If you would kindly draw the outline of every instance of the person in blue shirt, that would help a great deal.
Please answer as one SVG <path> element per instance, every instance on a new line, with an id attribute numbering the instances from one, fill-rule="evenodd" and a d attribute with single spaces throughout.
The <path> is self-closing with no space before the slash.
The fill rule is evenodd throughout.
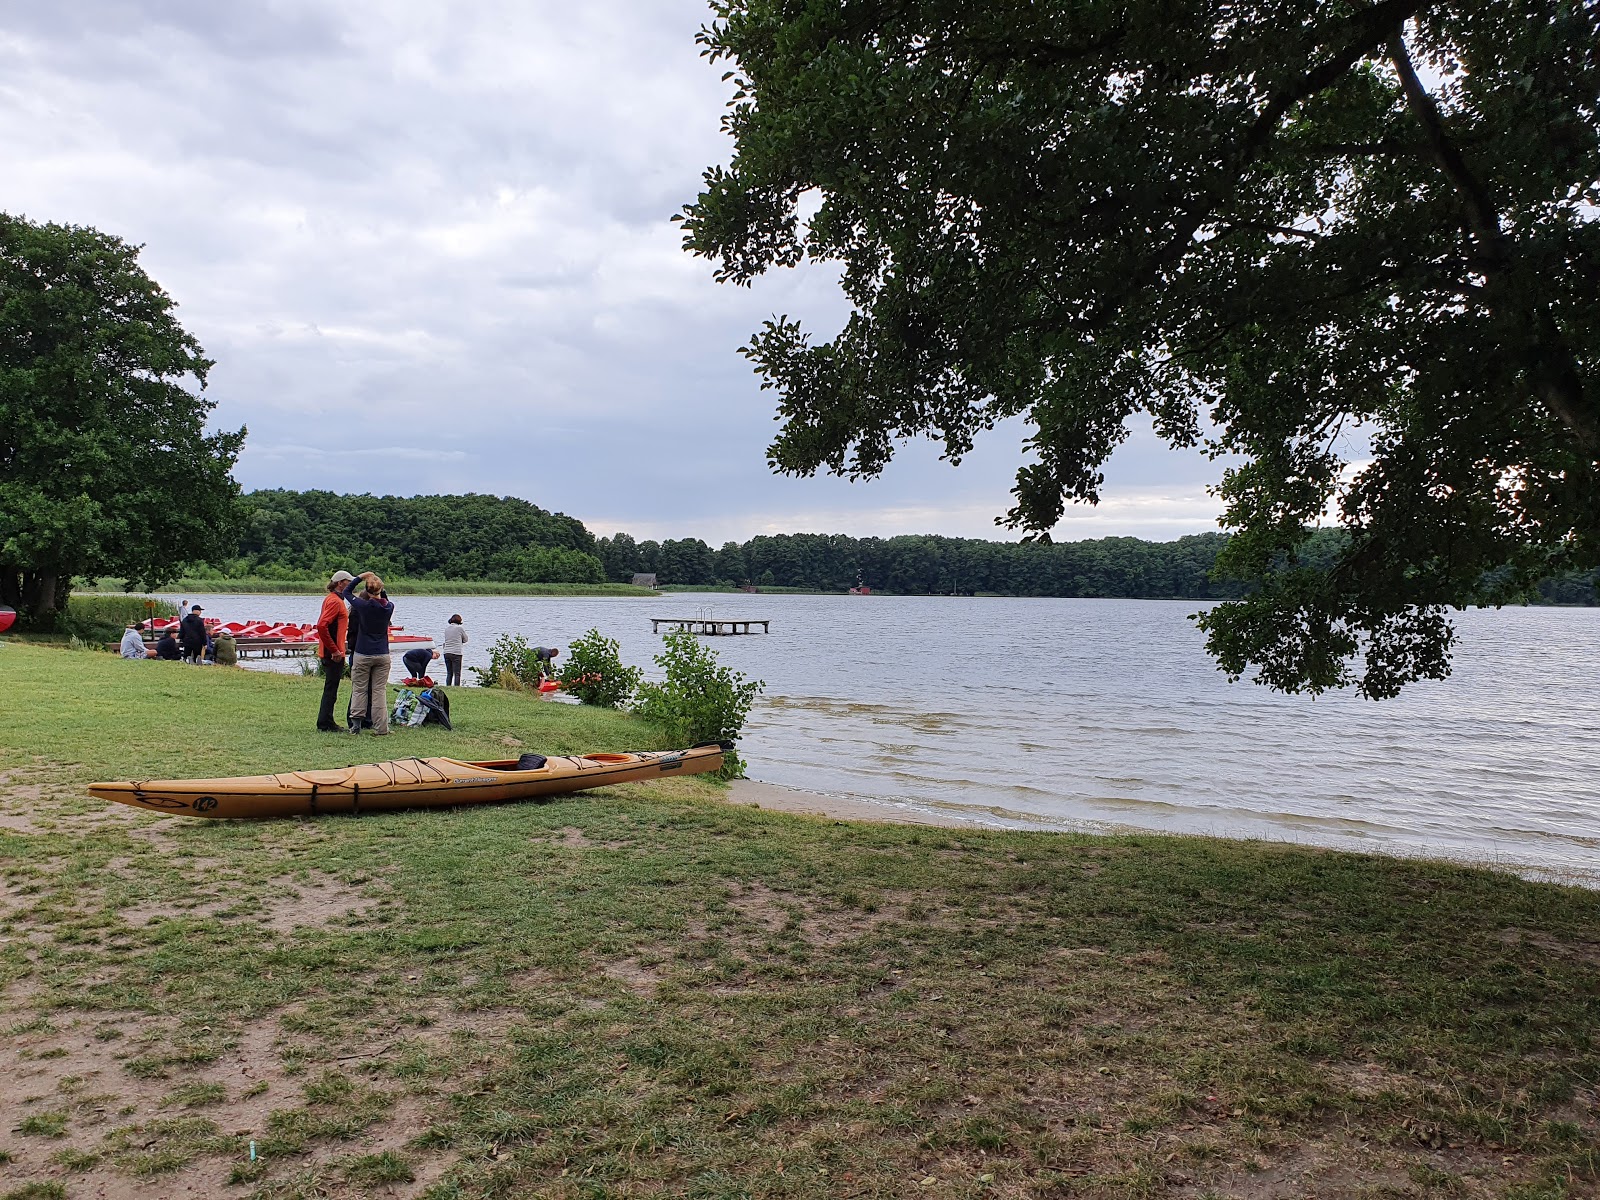
<path id="1" fill-rule="evenodd" d="M 365 723 L 380 737 L 389 733 L 387 694 L 386 690 L 391 664 L 388 636 L 394 606 L 386 597 L 382 580 L 370 570 L 345 583 L 342 595 L 350 602 L 350 623 L 356 634 L 351 672 L 352 686 L 350 730 L 357 733 Z M 356 583 L 361 582 L 364 586 L 357 590 Z"/>

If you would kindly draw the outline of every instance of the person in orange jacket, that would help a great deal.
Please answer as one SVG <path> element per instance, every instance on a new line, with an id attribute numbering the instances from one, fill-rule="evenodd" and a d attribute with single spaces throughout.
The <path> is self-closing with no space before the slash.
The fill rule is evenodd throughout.
<path id="1" fill-rule="evenodd" d="M 316 625 L 316 631 L 324 680 L 323 692 L 317 720 L 317 730 L 324 732 L 344 732 L 344 727 L 335 722 L 334 713 L 339 683 L 344 674 L 346 638 L 349 622 L 348 608 L 341 594 L 346 584 L 355 578 L 349 571 L 339 570 L 331 576 Z"/>

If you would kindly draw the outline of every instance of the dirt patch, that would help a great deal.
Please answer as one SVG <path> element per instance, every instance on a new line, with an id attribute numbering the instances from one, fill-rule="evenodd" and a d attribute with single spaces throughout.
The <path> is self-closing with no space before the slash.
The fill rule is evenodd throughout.
<path id="1" fill-rule="evenodd" d="M 663 978 L 659 971 L 643 964 L 635 957 L 603 963 L 600 968 L 603 974 L 637 995 L 648 996 L 654 995 Z"/>
<path id="2" fill-rule="evenodd" d="M 1498 935 L 1501 942 L 1511 946 L 1531 946 L 1558 956 L 1575 960 L 1590 965 L 1600 966 L 1600 943 L 1563 941 L 1553 936 L 1537 931 L 1524 930 L 1509 926 Z"/>
<path id="3" fill-rule="evenodd" d="M 137 927 L 157 921 L 201 917 L 233 926 L 253 921 L 277 933 L 291 933 L 300 928 L 319 928 L 364 917 L 379 906 L 380 899 L 322 872 L 312 872 L 305 876 L 279 876 L 265 882 L 265 897 L 258 911 L 217 916 L 208 910 L 219 901 L 215 894 L 203 893 L 193 898 L 170 902 L 142 902 L 119 911 L 120 920 Z M 194 863 L 194 872 L 204 874 L 209 864 L 202 860 Z"/>
<path id="4" fill-rule="evenodd" d="M 782 894 L 764 884 L 756 883 L 730 884 L 728 902 L 742 918 L 772 933 L 777 933 L 788 925 L 795 909 L 800 906 L 796 898 Z"/>
<path id="5" fill-rule="evenodd" d="M 266 909 L 256 917 L 274 931 L 287 933 L 303 927 L 317 927 L 367 916 L 378 906 L 380 900 L 325 873 L 313 872 L 304 878 L 279 877 L 267 882 L 273 896 Z"/>
<path id="6" fill-rule="evenodd" d="M 282 1025 L 289 1010 L 230 1031 L 190 1027 L 177 1020 L 127 1012 L 54 1014 L 0 1043 L 0 1126 L 11 1161 L 0 1165 L 0 1194 L 26 1182 L 61 1181 L 72 1195 L 128 1198 L 245 1195 L 264 1178 L 321 1180 L 338 1195 L 348 1186 L 338 1164 L 349 1159 L 390 1152 L 407 1161 L 414 1179 L 366 1190 L 363 1195 L 416 1196 L 443 1176 L 454 1156 L 407 1148 L 434 1120 L 433 1101 L 396 1091 L 380 1116 L 351 1137 L 314 1140 L 302 1153 L 272 1161 L 252 1183 L 228 1186 L 228 1173 L 248 1164 L 248 1145 L 270 1137 L 272 1114 L 304 1106 L 308 1081 L 318 1070 L 344 1072 L 359 1080 L 380 1060 L 422 1055 L 483 1060 L 486 1042 L 499 1042 L 516 1014 L 503 1010 L 423 1011 L 406 1024 L 371 1031 L 346 1043 L 343 1053 L 318 1055 L 313 1070 L 289 1065 L 301 1047 Z M 129 1157 L 164 1152 L 172 1125 L 208 1121 L 215 1147 L 144 1180 L 130 1175 Z M 214 1039 L 212 1046 L 190 1045 L 204 1061 L 172 1062 L 174 1038 Z M 12 1005 L 25 998 L 14 987 L 6 998 Z"/>

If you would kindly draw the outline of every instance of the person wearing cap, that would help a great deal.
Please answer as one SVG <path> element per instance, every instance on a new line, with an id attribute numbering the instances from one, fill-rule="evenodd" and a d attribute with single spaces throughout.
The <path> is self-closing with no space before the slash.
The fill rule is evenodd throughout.
<path id="1" fill-rule="evenodd" d="M 346 637 L 349 620 L 347 607 L 341 593 L 345 585 L 355 578 L 350 572 L 341 569 L 331 576 L 316 625 L 316 633 L 324 681 L 316 728 L 323 732 L 344 732 L 344 727 L 335 722 L 334 713 L 339 684 L 344 674 Z"/>
<path id="2" fill-rule="evenodd" d="M 237 644 L 231 632 L 225 628 L 220 628 L 213 634 L 212 645 L 212 663 L 221 666 L 238 666 Z"/>
<path id="3" fill-rule="evenodd" d="M 203 663 L 205 650 L 208 638 L 202 614 L 203 610 L 201 605 L 196 604 L 190 607 L 189 613 L 180 619 L 178 637 L 184 660 L 196 663 Z"/>
<path id="4" fill-rule="evenodd" d="M 351 732 L 358 732 L 362 723 L 369 723 L 376 736 L 388 735 L 388 708 L 386 687 L 391 666 L 388 634 L 394 606 L 386 596 L 381 578 L 369 571 L 358 576 L 365 586 L 356 592 L 353 580 L 341 584 L 341 594 L 349 599 L 351 623 L 357 627 L 355 650 L 352 666 Z"/>
<path id="5" fill-rule="evenodd" d="M 464 644 L 469 640 L 464 630 L 461 614 L 453 614 L 449 619 L 443 641 L 442 652 L 446 670 L 446 686 L 459 686 L 461 682 L 463 651 Z"/>

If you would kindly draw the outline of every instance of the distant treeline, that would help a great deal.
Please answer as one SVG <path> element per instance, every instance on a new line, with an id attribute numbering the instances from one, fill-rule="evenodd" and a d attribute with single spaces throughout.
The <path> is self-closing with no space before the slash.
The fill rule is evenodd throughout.
<path id="1" fill-rule="evenodd" d="M 728 542 L 715 552 L 701 540 L 640 541 L 623 532 L 595 543 L 609 579 L 624 582 L 637 573 L 654 573 L 661 585 L 749 584 L 840 591 L 859 584 L 878 591 L 908 594 L 990 594 L 1014 596 L 1228 599 L 1244 595 L 1246 584 L 1210 576 L 1228 535 L 1217 533 L 1191 535 L 1169 542 L 1149 542 L 1127 536 L 1053 544 L 996 542 L 925 535 L 859 539 L 840 535 L 801 534 L 761 536 L 742 543 Z M 1596 572 L 1575 572 L 1540 584 L 1533 602 L 1596 604 Z M 1335 529 L 1315 533 L 1301 551 L 1307 565 L 1331 565 L 1345 535 Z"/>
<path id="2" fill-rule="evenodd" d="M 408 497 L 335 494 L 327 491 L 261 490 L 242 496 L 247 518 L 244 534 L 234 552 L 210 557 L 210 565 L 226 577 L 299 578 L 329 574 L 340 568 L 415 579 L 490 580 L 523 583 L 598 583 L 606 581 L 592 536 L 579 520 L 544 510 L 521 499 L 473 494 Z"/>
<path id="3" fill-rule="evenodd" d="M 860 584 L 877 591 L 911 594 L 978 594 L 1152 598 L 1228 598 L 1243 594 L 1241 586 L 1207 577 L 1226 538 L 1219 534 L 1192 535 L 1167 544 L 1126 537 L 1058 544 L 1012 543 L 912 534 L 885 539 L 815 534 L 760 536 L 743 543 L 728 542 L 715 552 L 699 539 L 636 542 L 628 533 L 598 539 L 596 549 L 610 579 L 624 580 L 639 572 L 654 573 L 661 584 L 747 584 L 841 591 Z"/>
<path id="4" fill-rule="evenodd" d="M 788 587 L 840 592 L 857 585 L 900 594 L 988 594 L 1027 596 L 1228 599 L 1244 594 L 1244 584 L 1210 576 L 1227 535 L 1209 532 L 1160 543 L 1125 537 L 1052 544 L 998 542 L 911 534 L 887 539 L 804 533 L 757 537 L 714 550 L 700 539 L 637 541 L 627 533 L 597 539 L 577 520 L 514 498 L 479 495 L 404 497 L 265 490 L 245 494 L 246 533 L 235 552 L 211 559 L 211 566 L 226 577 L 301 579 L 345 568 L 408 578 L 540 583 L 628 583 L 635 574 L 654 574 L 662 585 Z M 1541 583 L 1535 601 L 1568 604 L 1596 604 L 1595 573 L 1574 573 Z M 1315 533 L 1303 553 L 1311 563 L 1332 562 L 1343 534 L 1332 530 Z"/>

